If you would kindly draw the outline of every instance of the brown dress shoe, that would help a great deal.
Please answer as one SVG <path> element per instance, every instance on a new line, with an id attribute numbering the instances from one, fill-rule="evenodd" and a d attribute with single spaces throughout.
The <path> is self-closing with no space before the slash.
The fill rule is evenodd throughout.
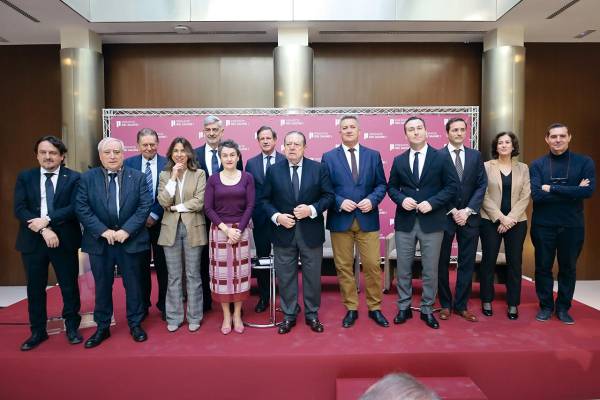
<path id="1" fill-rule="evenodd" d="M 443 308 L 440 310 L 439 317 L 442 320 L 448 320 L 450 317 L 450 309 L 446 308 Z"/>
<path id="2" fill-rule="evenodd" d="M 469 322 L 477 322 L 478 320 L 478 318 L 472 313 L 468 310 L 463 310 L 465 311 L 455 311 L 455 313 L 459 315 Z"/>

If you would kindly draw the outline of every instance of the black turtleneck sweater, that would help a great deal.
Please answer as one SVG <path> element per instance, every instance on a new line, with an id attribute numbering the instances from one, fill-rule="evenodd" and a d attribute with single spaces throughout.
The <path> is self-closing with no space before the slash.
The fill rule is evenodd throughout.
<path id="1" fill-rule="evenodd" d="M 531 187 L 533 206 L 532 224 L 537 225 L 559 227 L 584 227 L 583 200 L 592 196 L 596 183 L 594 162 L 590 157 L 574 153 L 568 150 L 560 155 L 548 154 L 532 162 L 530 167 Z M 590 179 L 590 184 L 586 187 L 578 186 L 583 179 Z M 546 184 L 550 185 L 550 192 L 543 191 L 541 187 Z"/>

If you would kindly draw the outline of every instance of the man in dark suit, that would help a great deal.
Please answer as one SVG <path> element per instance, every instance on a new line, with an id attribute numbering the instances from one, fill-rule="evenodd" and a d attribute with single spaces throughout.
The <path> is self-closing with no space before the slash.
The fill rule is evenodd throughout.
<path id="1" fill-rule="evenodd" d="M 159 141 L 156 131 L 148 128 L 142 128 L 137 134 L 137 146 L 140 154 L 126 159 L 124 163 L 125 166 L 143 172 L 153 201 L 150 214 L 145 222 L 150 236 L 151 248 L 146 254 L 141 270 L 141 277 L 142 297 L 146 316 L 151 305 L 151 291 L 152 287 L 150 265 L 153 258 L 158 284 L 158 300 L 156 306 L 161 312 L 163 320 L 165 320 L 165 302 L 168 278 L 166 263 L 163 248 L 157 244 L 160 233 L 163 210 L 156 198 L 158 187 L 158 176 L 165 166 L 167 162 L 166 158 L 161 156 L 157 153 Z"/>
<path id="2" fill-rule="evenodd" d="M 153 202 L 144 174 L 131 168 L 123 166 L 123 144 L 120 140 L 108 137 L 99 142 L 98 149 L 102 166 L 90 170 L 82 174 L 75 206 L 77 215 L 84 229 L 81 249 L 89 255 L 91 267 L 95 282 L 95 298 L 94 319 L 98 326 L 96 331 L 85 343 L 86 348 L 96 347 L 111 335 L 109 328 L 113 312 L 112 289 L 114 278 L 114 266 L 119 264 L 126 293 L 126 313 L 131 335 L 136 342 L 146 341 L 147 337 L 141 326 L 144 314 L 144 306 L 140 284 L 140 271 L 150 244 L 148 230 L 145 225 Z"/>
<path id="3" fill-rule="evenodd" d="M 256 133 L 256 137 L 262 152 L 248 160 L 246 164 L 246 171 L 253 176 L 255 185 L 257 204 L 262 197 L 266 171 L 274 164 L 285 159 L 283 155 L 275 150 L 276 146 L 277 136 L 276 132 L 269 126 L 261 126 Z M 253 235 L 257 258 L 268 257 L 271 255 L 272 240 L 270 235 L 271 231 L 269 216 L 264 211 L 260 204 L 254 208 L 252 219 L 254 228 Z M 259 270 L 254 270 L 257 280 L 259 292 L 259 300 L 255 308 L 255 312 L 259 313 L 265 311 L 269 302 L 269 274 L 267 270 Z"/>
<path id="4" fill-rule="evenodd" d="M 81 231 L 74 212 L 73 201 L 80 177 L 79 173 L 66 168 L 63 164 L 67 149 L 61 140 L 53 136 L 44 136 L 36 142 L 34 149 L 40 167 L 21 172 L 17 179 L 14 195 L 14 211 L 20 225 L 15 248 L 20 251 L 27 275 L 27 296 L 31 335 L 21 346 L 22 351 L 31 350 L 47 339 L 46 287 L 48 282 L 48 266 L 51 261 L 55 271 L 63 299 L 63 307 L 62 316 L 65 321 L 67 339 L 72 344 L 82 343 L 82 338 L 78 331 L 81 318 L 79 314 L 80 304 L 78 281 L 78 251 L 81 241 Z"/>
<path id="5" fill-rule="evenodd" d="M 420 309 L 422 319 L 429 328 L 438 329 L 439 324 L 433 315 L 433 305 L 435 301 L 438 281 L 437 273 L 440 251 L 446 220 L 447 207 L 456 195 L 458 190 L 458 176 L 447 155 L 427 145 L 427 133 L 424 120 L 419 117 L 411 117 L 405 122 L 404 130 L 410 146 L 409 150 L 394 158 L 388 185 L 388 193 L 396 205 L 395 224 L 395 238 L 397 253 L 397 288 L 399 296 L 399 311 L 394 320 L 394 324 L 401 324 L 412 317 L 411 305 L 412 295 L 412 267 L 417 239 L 420 245 L 422 268 L 422 293 Z"/>
<path id="6" fill-rule="evenodd" d="M 203 122 L 203 133 L 206 143 L 195 149 L 196 156 L 199 166 L 204 170 L 207 180 L 213 173 L 221 171 L 223 169 L 218 151 L 224 132 L 222 121 L 217 117 L 213 115 L 208 115 Z M 203 290 L 203 311 L 209 311 L 212 307 L 212 302 L 210 286 L 209 265 L 209 251 L 203 251 L 201 257 L 201 274 Z M 209 218 L 206 218 L 206 230 L 208 238 L 211 226 Z M 241 154 L 237 164 L 237 169 L 243 170 L 243 163 Z"/>
<path id="7" fill-rule="evenodd" d="M 266 175 L 263 196 L 264 212 L 270 217 L 274 250 L 274 260 L 280 293 L 280 302 L 285 320 L 279 325 L 278 334 L 289 333 L 296 323 L 298 287 L 298 257 L 301 261 L 303 276 L 303 292 L 305 311 L 305 322 L 315 332 L 323 332 L 324 328 L 318 318 L 321 294 L 321 286 L 320 282 L 323 245 L 325 238 L 323 212 L 329 208 L 334 199 L 334 195 L 327 167 L 320 163 L 304 157 L 306 142 L 305 136 L 301 132 L 293 131 L 287 134 L 284 141 L 286 160 L 278 163 L 269 168 Z"/>
<path id="8" fill-rule="evenodd" d="M 464 143 L 467 133 L 467 125 L 463 118 L 453 118 L 448 120 L 445 126 L 448 138 L 448 144 L 445 152 L 455 167 L 459 180 L 459 189 L 457 195 L 450 204 L 446 220 L 446 226 L 440 254 L 438 273 L 438 293 L 441 306 L 440 319 L 445 320 L 449 319 L 451 310 L 466 320 L 472 322 L 476 322 L 477 318 L 467 307 L 472 285 L 472 279 L 479 236 L 479 227 L 481 218 L 479 213 L 487 187 L 487 177 L 480 152 L 476 150 L 464 147 Z M 449 280 L 449 263 L 452 244 L 456 234 L 458 244 L 458 253 L 457 274 L 455 294 L 453 303 Z"/>
<path id="9" fill-rule="evenodd" d="M 340 289 L 347 312 L 342 322 L 344 328 L 352 327 L 358 317 L 358 293 L 354 276 L 354 247 L 358 245 L 361 262 L 365 279 L 366 297 L 369 317 L 382 327 L 388 327 L 389 323 L 380 310 L 382 297 L 380 260 L 379 221 L 378 204 L 385 198 L 386 188 L 386 181 L 380 153 L 359 144 L 360 127 L 356 116 L 343 116 L 339 123 L 342 145 L 324 154 L 321 160 L 328 168 L 335 195 L 335 202 L 329 210 L 327 218 L 327 227 L 331 232 L 331 240 Z"/>

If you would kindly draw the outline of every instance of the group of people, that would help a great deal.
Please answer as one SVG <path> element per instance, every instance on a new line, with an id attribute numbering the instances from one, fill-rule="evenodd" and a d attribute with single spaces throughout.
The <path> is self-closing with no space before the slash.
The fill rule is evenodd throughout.
<path id="1" fill-rule="evenodd" d="M 88 253 L 95 282 L 94 333 L 85 343 L 86 348 L 96 347 L 110 336 L 114 266 L 119 265 L 125 287 L 127 321 L 134 341 L 146 341 L 147 335 L 141 325 L 151 306 L 150 261 L 154 262 L 158 285 L 158 307 L 170 333 L 178 330 L 186 320 L 189 331 L 196 332 L 213 301 L 220 303 L 223 315 L 221 333 L 243 333 L 242 304 L 248 297 L 251 284 L 250 238 L 252 234 L 258 258 L 273 256 L 283 318 L 277 329 L 279 334 L 291 332 L 302 309 L 298 303 L 298 269 L 302 270 L 302 286 L 305 323 L 316 333 L 325 331 L 318 315 L 321 297 L 321 267 L 326 226 L 330 233 L 341 295 L 346 311 L 341 325 L 348 329 L 357 321 L 359 300 L 353 272 L 356 245 L 363 269 L 368 317 L 381 327 L 390 326 L 381 309 L 382 298 L 378 206 L 387 193 L 396 205 L 395 226 L 397 269 L 398 311 L 392 322 L 402 324 L 412 317 L 412 266 L 418 241 L 421 254 L 423 288 L 419 316 L 429 328 L 440 328 L 432 310 L 437 294 L 441 305 L 439 319 L 446 320 L 454 313 L 473 323 L 479 318 L 467 308 L 479 239 L 483 251 L 480 295 L 483 315 L 493 315 L 494 271 L 501 241 L 504 241 L 507 263 L 507 317 L 516 320 L 520 299 L 522 250 L 527 231 L 526 207 L 533 197 L 532 240 L 535 247 L 535 279 L 541 307 L 536 319 L 546 321 L 555 313 L 564 323 L 574 323 L 568 312 L 574 291 L 576 263 L 584 238 L 583 199 L 590 197 L 595 189 L 595 168 L 592 159 L 569 151 L 570 132 L 563 124 L 551 124 L 545 136 L 551 152 L 528 166 L 516 160 L 520 146 L 512 132 L 499 132 L 492 144 L 493 159 L 484 163 L 480 153 L 463 145 L 468 133 L 466 121 L 456 117 L 447 122 L 448 145 L 438 150 L 428 145 L 426 122 L 420 117 L 407 118 L 403 128 L 410 148 L 394 159 L 387 182 L 380 153 L 359 144 L 360 130 L 358 116 L 343 116 L 339 121 L 341 145 L 325 153 L 320 163 L 305 157 L 306 139 L 302 132 L 292 131 L 284 135 L 283 154 L 276 151 L 277 133 L 269 126 L 260 127 L 255 136 L 262 152 L 249 160 L 243 172 L 241 151 L 235 141 L 223 139 L 224 129 L 220 118 L 208 115 L 204 121 L 205 144 L 195 150 L 185 137 L 174 138 L 164 158 L 157 153 L 159 138 L 154 129 L 142 128 L 137 135 L 139 154 L 124 161 L 122 141 L 108 137 L 97 144 L 101 166 L 80 174 L 65 167 L 66 146 L 55 136 L 40 137 L 34 149 L 40 167 L 22 172 L 16 181 L 15 214 L 21 223 L 17 241 L 27 273 L 31 335 L 20 348 L 29 351 L 48 338 L 46 331 L 46 288 L 49 262 L 54 266 L 63 298 L 67 340 L 74 345 L 84 340 L 79 332 L 78 249 Z M 255 269 L 260 294 L 254 311 L 264 312 L 269 302 L 269 272 Z M 450 250 L 455 236 L 458 242 L 457 280 L 453 296 L 449 281 Z M 556 255 L 559 263 L 559 295 L 554 302 L 552 268 Z"/>

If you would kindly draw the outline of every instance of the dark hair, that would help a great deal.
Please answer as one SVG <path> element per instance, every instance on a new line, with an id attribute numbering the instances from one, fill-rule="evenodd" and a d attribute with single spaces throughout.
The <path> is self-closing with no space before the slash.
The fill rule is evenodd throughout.
<path id="1" fill-rule="evenodd" d="M 416 116 L 412 116 L 407 119 L 404 124 L 404 131 L 406 134 L 406 124 L 414 120 L 418 120 L 422 122 L 424 127 L 426 128 L 426 124 L 423 118 Z"/>
<path id="2" fill-rule="evenodd" d="M 148 128 L 141 128 L 137 133 L 137 143 L 139 143 L 141 138 L 144 136 L 148 136 L 152 135 L 156 138 L 157 144 L 159 141 L 159 139 L 156 131 L 152 129 Z"/>
<path id="3" fill-rule="evenodd" d="M 350 119 L 352 119 L 356 121 L 358 127 L 359 124 L 358 117 L 353 115 L 345 115 L 341 117 L 339 121 L 340 125 L 341 125 L 343 121 Z"/>
<path id="4" fill-rule="evenodd" d="M 47 135 L 42 137 L 37 140 L 34 146 L 34 154 L 36 154 L 37 155 L 39 144 L 44 141 L 48 142 L 59 150 L 60 155 L 64 155 L 67 151 L 67 147 L 65 145 L 60 139 L 55 136 L 51 135 Z"/>
<path id="5" fill-rule="evenodd" d="M 284 144 L 285 146 L 285 141 L 287 138 L 289 136 L 293 134 L 297 134 L 301 136 L 303 140 L 303 144 L 305 147 L 306 143 L 306 138 L 304 134 L 302 132 L 298 131 L 288 131 L 290 132 L 286 133 L 284 140 Z"/>
<path id="6" fill-rule="evenodd" d="M 239 145 L 234 141 L 230 139 L 228 139 L 223 141 L 219 144 L 218 151 L 220 157 L 223 148 L 235 149 L 237 154 L 238 158 L 241 157 L 241 153 L 239 147 Z"/>
<path id="7" fill-rule="evenodd" d="M 568 127 L 565 125 L 561 123 L 552 123 L 547 129 L 545 136 L 548 137 L 550 133 L 550 130 L 558 128 L 566 128 L 568 132 Z"/>
<path id="8" fill-rule="evenodd" d="M 463 118 L 459 117 L 455 117 L 457 118 L 453 118 L 449 119 L 445 125 L 446 132 L 449 133 L 450 128 L 453 123 L 458 122 L 462 122 L 465 124 L 465 128 L 467 125 L 466 121 Z"/>
<path id="9" fill-rule="evenodd" d="M 501 137 L 506 135 L 510 137 L 512 143 L 513 149 L 511 154 L 511 158 L 519 155 L 519 144 L 517 136 L 513 132 L 507 131 L 509 132 L 501 132 L 496 135 L 492 142 L 491 147 L 491 154 L 493 159 L 499 159 L 499 154 L 497 150 L 498 142 Z"/>
<path id="10" fill-rule="evenodd" d="M 166 156 L 168 160 L 164 170 L 171 171 L 175 163 L 172 159 L 172 155 L 174 148 L 176 144 L 181 143 L 186 153 L 188 158 L 187 163 L 187 169 L 194 171 L 198 170 L 198 165 L 195 152 L 192 147 L 191 143 L 187 139 L 183 137 L 176 137 L 171 143 L 167 151 L 167 155 Z"/>
<path id="11" fill-rule="evenodd" d="M 268 130 L 271 131 L 273 138 L 273 139 L 277 139 L 277 135 L 275 131 L 269 126 L 263 125 L 257 130 L 256 135 L 257 141 L 261 132 Z"/>

